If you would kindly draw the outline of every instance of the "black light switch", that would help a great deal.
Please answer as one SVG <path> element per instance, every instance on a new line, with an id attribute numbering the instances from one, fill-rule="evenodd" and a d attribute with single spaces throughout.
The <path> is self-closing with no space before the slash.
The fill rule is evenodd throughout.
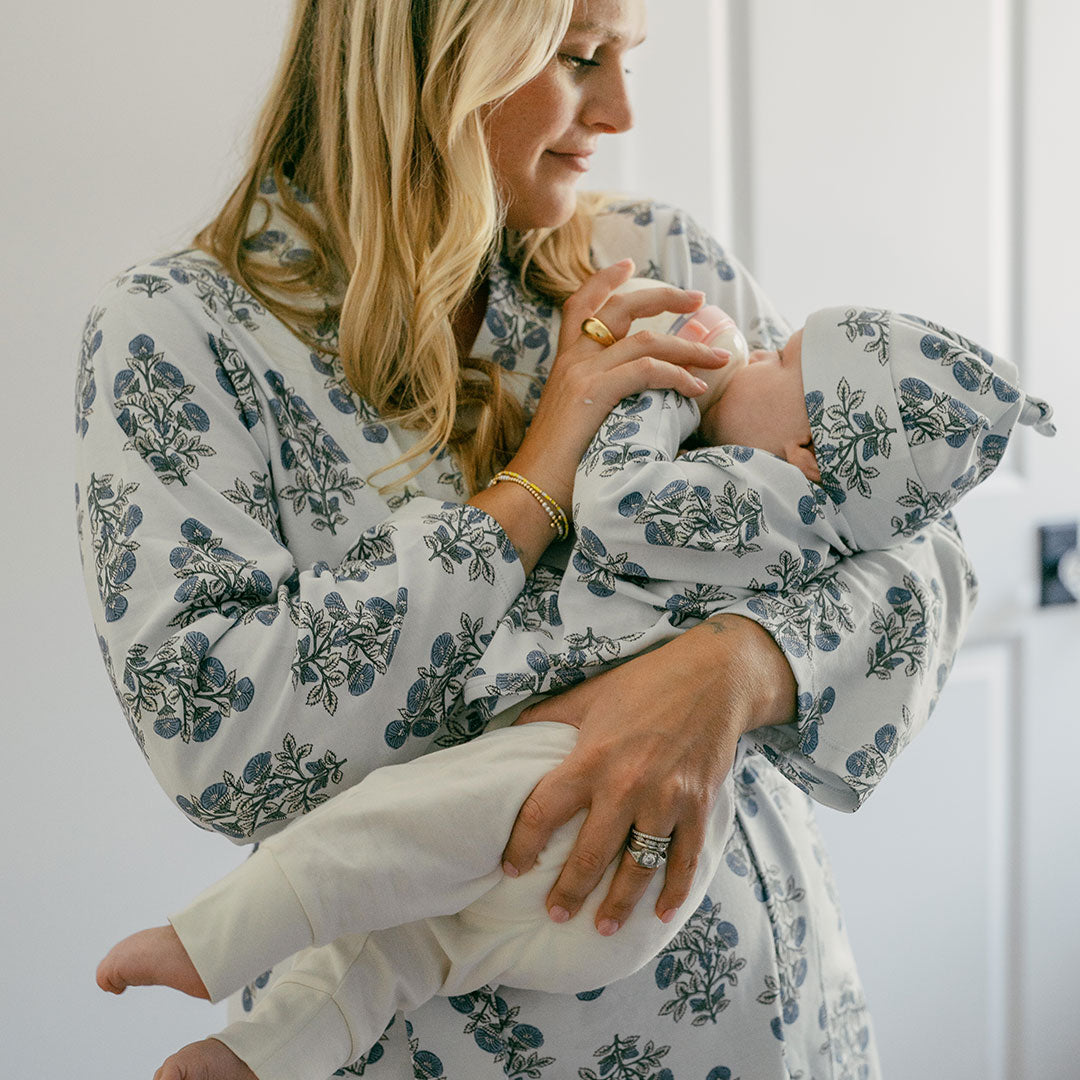
<path id="1" fill-rule="evenodd" d="M 1078 539 L 1077 524 L 1044 526 L 1039 528 L 1042 584 L 1040 605 L 1045 606 L 1078 602 L 1077 579 L 1080 575 L 1080 555 L 1077 551 Z"/>

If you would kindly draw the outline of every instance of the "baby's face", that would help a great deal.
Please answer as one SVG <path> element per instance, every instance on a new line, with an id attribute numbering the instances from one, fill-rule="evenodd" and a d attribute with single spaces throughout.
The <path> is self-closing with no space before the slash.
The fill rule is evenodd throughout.
<path id="1" fill-rule="evenodd" d="M 798 466 L 812 480 L 818 482 L 820 477 L 813 451 L 811 431 L 805 405 L 801 359 L 802 330 L 798 330 L 779 351 L 757 350 L 750 354 L 746 365 L 733 373 L 722 395 L 702 417 L 700 431 L 710 445 L 741 445 L 768 451 Z"/>

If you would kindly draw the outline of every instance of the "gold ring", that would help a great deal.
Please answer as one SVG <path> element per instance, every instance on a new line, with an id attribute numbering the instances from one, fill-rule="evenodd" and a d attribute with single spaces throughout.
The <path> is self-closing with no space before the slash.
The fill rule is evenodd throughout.
<path id="1" fill-rule="evenodd" d="M 593 340 L 604 346 L 610 346 L 615 344 L 617 340 L 608 327 L 598 318 L 591 316 L 583 321 L 581 328 L 582 332 Z"/>

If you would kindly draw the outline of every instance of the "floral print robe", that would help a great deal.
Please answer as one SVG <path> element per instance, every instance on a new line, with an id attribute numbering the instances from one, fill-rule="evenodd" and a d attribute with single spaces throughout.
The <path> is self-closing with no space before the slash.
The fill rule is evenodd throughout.
<path id="1" fill-rule="evenodd" d="M 466 504 L 461 475 L 447 454 L 388 496 L 368 476 L 396 459 L 415 439 L 351 392 L 336 358 L 307 348 L 204 253 L 189 250 L 136 266 L 107 286 L 86 322 L 76 384 L 77 516 L 87 586 L 103 656 L 128 724 L 158 782 L 193 822 L 242 844 L 256 841 L 377 768 L 473 737 L 485 727 L 483 703 L 464 703 L 462 687 L 494 629 L 524 589 L 538 618 L 563 569 L 556 547 L 527 580 L 510 542 L 493 518 Z M 929 714 L 955 654 L 976 585 L 954 529 L 947 521 L 895 550 L 843 558 L 823 588 L 734 602 L 728 609 L 759 621 L 783 647 L 799 683 L 799 721 L 745 739 L 736 763 L 737 825 L 714 889 L 665 953 L 628 980 L 567 997 L 490 986 L 395 1018 L 377 1044 L 341 1074 L 383 1080 L 570 1080 L 844 1079 L 878 1077 L 872 1030 L 809 798 L 849 811 L 860 805 Z M 785 341 L 788 329 L 743 268 L 683 213 L 648 202 L 614 204 L 597 220 L 593 251 L 599 266 L 630 255 L 643 275 L 700 290 L 735 317 L 755 346 Z M 491 269 L 489 304 L 474 352 L 541 381 L 554 357 L 559 315 L 550 305 L 524 293 L 504 260 Z M 286 264 L 298 244 L 276 212 L 251 246 Z M 234 1007 L 248 1010 L 273 973 L 245 989 Z M 539 399 L 537 381 L 517 379 L 527 410 Z M 902 665 L 874 663 L 883 650 L 904 657 Z"/>

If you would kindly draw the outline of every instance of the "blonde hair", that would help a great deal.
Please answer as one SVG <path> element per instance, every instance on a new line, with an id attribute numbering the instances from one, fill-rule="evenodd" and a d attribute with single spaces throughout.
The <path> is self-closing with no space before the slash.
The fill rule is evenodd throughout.
<path id="1" fill-rule="evenodd" d="M 195 240 L 310 346 L 334 352 L 329 327 L 338 326 L 337 347 L 349 385 L 372 406 L 422 436 L 394 465 L 421 462 L 383 490 L 403 485 L 446 447 L 454 454 L 472 493 L 512 457 L 525 430 L 523 408 L 506 386 L 507 373 L 491 361 L 459 358 L 450 319 L 502 249 L 515 259 L 524 288 L 560 304 L 590 273 L 589 244 L 596 199 L 582 198 L 574 217 L 562 227 L 508 235 L 483 131 L 483 111 L 544 70 L 567 28 L 573 0 L 298 0 L 280 66 L 257 127 L 251 165 L 219 215 Z M 269 176 L 276 183 L 283 211 L 310 251 L 284 265 L 260 256 L 247 241 L 266 226 L 253 224 L 257 204 L 270 216 L 259 188 Z"/>

